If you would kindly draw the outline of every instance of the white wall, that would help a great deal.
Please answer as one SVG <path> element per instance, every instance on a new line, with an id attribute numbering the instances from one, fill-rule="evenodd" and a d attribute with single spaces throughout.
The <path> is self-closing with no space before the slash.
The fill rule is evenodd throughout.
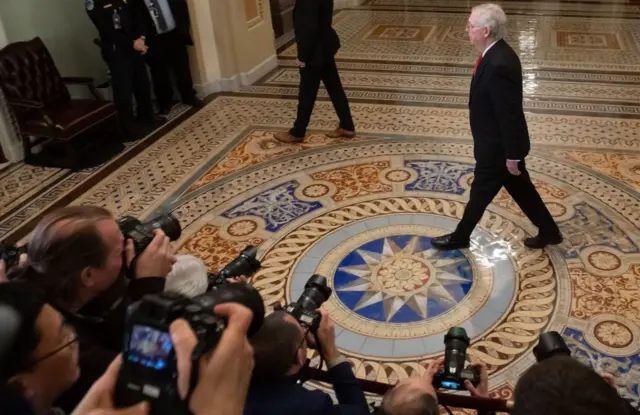
<path id="1" fill-rule="evenodd" d="M 103 81 L 106 77 L 106 67 L 100 56 L 99 49 L 93 43 L 93 39 L 97 37 L 97 32 L 86 13 L 84 4 L 84 0 L 0 0 L 0 16 L 2 20 L 8 41 L 13 42 L 30 39 L 37 36 L 41 37 L 53 56 L 55 62 L 63 76 L 90 76 Z"/>
<path id="2" fill-rule="evenodd" d="M 104 82 L 107 76 L 106 64 L 102 61 L 98 47 L 92 43 L 97 36 L 97 31 L 85 11 L 84 0 L 0 0 L 0 48 L 8 43 L 31 39 L 37 36 L 41 37 L 51 53 L 58 68 L 63 76 L 92 76 L 98 84 Z M 0 111 L 0 141 L 5 154 L 13 162 L 18 161 L 22 156 L 21 144 L 8 126 L 6 115 Z M 73 87 L 69 90 L 74 97 L 87 97 L 86 87 Z"/>

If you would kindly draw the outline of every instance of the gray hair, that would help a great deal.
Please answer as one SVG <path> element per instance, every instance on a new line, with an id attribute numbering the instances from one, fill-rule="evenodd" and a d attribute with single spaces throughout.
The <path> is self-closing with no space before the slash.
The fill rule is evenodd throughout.
<path id="1" fill-rule="evenodd" d="M 177 255 L 177 261 L 173 266 L 171 272 L 166 276 L 165 291 L 175 292 L 191 298 L 206 292 L 208 287 L 207 268 L 202 260 L 190 255 Z"/>
<path id="2" fill-rule="evenodd" d="M 505 13 L 499 5 L 489 3 L 487 4 L 483 4 L 476 6 L 472 9 L 472 13 L 475 12 L 477 22 L 472 22 L 475 26 L 488 28 L 492 36 L 496 41 L 506 37 L 507 18 Z"/>

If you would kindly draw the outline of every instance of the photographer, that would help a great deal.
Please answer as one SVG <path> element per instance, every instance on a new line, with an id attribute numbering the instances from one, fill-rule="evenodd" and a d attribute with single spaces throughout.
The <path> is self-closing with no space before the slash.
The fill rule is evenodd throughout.
<path id="1" fill-rule="evenodd" d="M 338 412 L 344 414 L 369 414 L 365 397 L 356 380 L 349 363 L 339 352 L 335 344 L 335 330 L 334 325 L 328 314 L 321 309 L 321 318 L 317 332 L 319 345 L 315 344 L 301 324 L 291 315 L 281 310 L 276 311 L 265 318 L 262 328 L 252 337 L 251 342 L 254 350 L 255 366 L 247 399 L 244 415 L 265 414 L 328 414 Z M 308 390 L 301 385 L 296 377 L 305 365 L 308 347 L 319 348 L 327 363 L 329 375 L 339 404 L 335 406 L 330 396 L 318 390 Z"/>
<path id="2" fill-rule="evenodd" d="M 121 350 L 127 306 L 147 294 L 162 292 L 165 284 L 165 277 L 170 271 L 175 259 L 169 240 L 161 231 L 157 231 L 154 239 L 134 261 L 135 254 L 133 242 L 125 239 L 116 221 L 110 213 L 102 208 L 86 206 L 72 206 L 57 210 L 44 217 L 36 227 L 28 244 L 27 263 L 10 270 L 9 279 L 18 278 L 34 282 L 46 292 L 50 303 L 60 310 L 81 336 L 80 351 L 81 379 L 62 399 L 60 405 L 67 410 L 73 407 Z M 128 271 L 135 276 L 130 280 L 126 278 Z"/>
<path id="3" fill-rule="evenodd" d="M 0 406 L 2 413 L 13 414 L 32 414 L 37 415 L 50 413 L 55 400 L 76 381 L 79 375 L 78 358 L 78 349 L 75 331 L 65 323 L 62 315 L 46 302 L 46 296 L 38 287 L 28 282 L 21 281 L 0 283 Z"/>
<path id="4" fill-rule="evenodd" d="M 619 396 L 617 392 L 608 381 L 587 366 L 568 356 L 555 356 L 542 361 L 531 367 L 518 381 L 514 394 L 515 402 L 512 415 L 626 415 L 637 414 L 637 410 Z"/>
<path id="5" fill-rule="evenodd" d="M 252 320 L 252 314 L 250 310 L 238 304 L 229 303 L 218 305 L 213 309 L 216 314 L 227 318 L 228 324 L 218 344 L 211 354 L 201 360 L 198 380 L 189 400 L 189 409 L 196 415 L 240 415 L 243 411 L 253 364 L 253 351 L 247 339 L 247 333 Z M 72 415 L 148 415 L 150 406 L 145 402 L 122 410 L 114 410 L 114 395 L 118 374 L 123 361 L 119 356 L 109 367 L 106 373 L 98 380 L 75 410 Z M 183 399 L 187 394 L 191 373 L 191 356 L 196 344 L 196 336 L 185 320 L 177 320 L 169 327 L 177 359 L 177 368 L 178 390 Z"/>

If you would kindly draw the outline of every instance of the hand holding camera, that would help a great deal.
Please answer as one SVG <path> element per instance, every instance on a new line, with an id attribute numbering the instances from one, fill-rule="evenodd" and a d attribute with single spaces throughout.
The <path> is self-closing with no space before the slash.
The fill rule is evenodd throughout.
<path id="1" fill-rule="evenodd" d="M 154 237 L 142 253 L 140 253 L 135 263 L 135 278 L 162 277 L 166 276 L 171 270 L 173 265 L 176 261 L 176 257 L 169 237 L 159 228 L 154 231 Z M 136 256 L 135 244 L 132 239 L 127 239 L 126 243 L 125 254 L 127 265 L 130 266 Z"/>
<path id="2" fill-rule="evenodd" d="M 469 380 L 465 380 L 465 386 L 472 396 L 476 397 L 489 398 L 489 384 L 488 369 L 485 363 L 477 361 L 479 362 L 472 362 L 471 367 L 475 367 L 479 371 L 480 377 L 480 382 L 476 387 Z"/>

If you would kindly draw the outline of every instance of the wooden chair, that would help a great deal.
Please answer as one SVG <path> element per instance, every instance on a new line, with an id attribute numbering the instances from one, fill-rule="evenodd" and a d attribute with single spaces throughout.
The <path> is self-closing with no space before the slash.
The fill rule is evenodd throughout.
<path id="1" fill-rule="evenodd" d="M 74 168 L 78 161 L 72 139 L 93 128 L 108 123 L 108 128 L 120 136 L 115 105 L 103 99 L 96 90 L 92 79 L 87 77 L 62 77 L 59 72 L 48 50 L 41 39 L 38 37 L 28 41 L 13 43 L 0 50 L 0 84 L 10 107 L 16 116 L 23 144 L 25 163 L 32 159 L 32 148 L 46 140 L 53 139 L 63 144 L 66 152 L 63 162 L 64 167 Z M 66 84 L 86 85 L 95 99 L 71 99 Z"/>

